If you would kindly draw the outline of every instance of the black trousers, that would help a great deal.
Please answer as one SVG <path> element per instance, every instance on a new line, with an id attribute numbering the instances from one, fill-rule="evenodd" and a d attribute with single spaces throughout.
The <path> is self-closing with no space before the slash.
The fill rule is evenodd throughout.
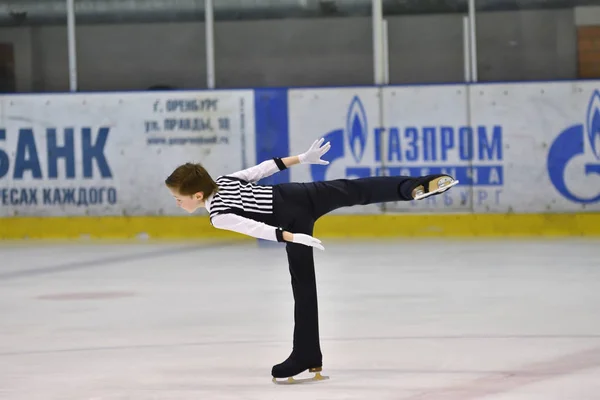
<path id="1" fill-rule="evenodd" d="M 387 202 L 412 200 L 411 191 L 423 182 L 425 178 L 414 178 L 402 176 L 393 177 L 375 177 L 355 179 L 344 179 L 306 183 L 289 183 L 274 185 L 274 207 L 275 217 L 280 227 L 292 233 L 304 233 L 312 236 L 315 222 L 322 216 L 338 208 Z M 286 248 L 295 306 L 294 312 L 295 322 L 293 340 L 293 355 L 297 358 L 316 364 L 322 363 L 319 334 L 317 292 L 313 253 L 313 247 L 288 242 Z"/>

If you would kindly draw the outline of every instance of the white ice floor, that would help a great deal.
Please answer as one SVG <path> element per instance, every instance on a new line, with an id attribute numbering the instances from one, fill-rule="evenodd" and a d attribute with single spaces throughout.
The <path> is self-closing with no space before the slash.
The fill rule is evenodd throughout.
<path id="1" fill-rule="evenodd" d="M 323 241 L 327 251 L 316 253 L 324 372 L 331 380 L 309 385 L 277 386 L 270 381 L 270 366 L 285 359 L 291 349 L 293 304 L 284 248 L 252 244 L 154 243 L 123 244 L 107 243 L 0 243 L 0 399 L 15 400 L 291 399 L 438 400 L 513 400 L 600 399 L 600 240 L 454 241 L 449 240 L 364 242 Z"/>

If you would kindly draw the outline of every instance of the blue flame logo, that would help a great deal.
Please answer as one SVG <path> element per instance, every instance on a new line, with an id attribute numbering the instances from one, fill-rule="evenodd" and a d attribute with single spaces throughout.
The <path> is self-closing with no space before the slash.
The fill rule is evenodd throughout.
<path id="1" fill-rule="evenodd" d="M 346 124 L 346 133 L 348 138 L 348 142 L 354 158 L 357 163 L 359 163 L 363 156 L 366 145 L 368 131 L 366 114 L 363 105 L 358 96 L 354 96 L 348 110 Z"/>
<path id="2" fill-rule="evenodd" d="M 595 90 L 588 107 L 587 122 L 587 134 L 590 144 L 592 150 L 596 157 L 596 158 L 600 159 L 600 92 L 597 90 Z"/>
<path id="3" fill-rule="evenodd" d="M 586 134 L 592 151 L 600 161 L 600 92 L 596 89 L 591 98 L 588 106 L 586 122 L 583 124 L 577 124 L 570 127 L 561 132 L 551 145 L 548 154 L 547 164 L 549 176 L 552 183 L 561 195 L 574 202 L 585 204 L 600 202 L 600 193 L 592 197 L 583 197 L 569 189 L 567 184 L 566 171 L 567 166 L 573 158 L 583 155 L 586 151 L 585 146 Z M 584 167 L 582 173 L 586 175 L 600 175 L 600 163 L 587 163 Z"/>

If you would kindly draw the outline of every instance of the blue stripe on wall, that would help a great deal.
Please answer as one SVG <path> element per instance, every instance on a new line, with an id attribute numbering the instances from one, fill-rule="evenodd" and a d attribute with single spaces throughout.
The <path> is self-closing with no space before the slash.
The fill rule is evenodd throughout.
<path id="1" fill-rule="evenodd" d="M 285 157 L 289 155 L 289 134 L 288 111 L 288 90 L 284 88 L 279 88 L 275 89 L 254 89 L 255 105 L 256 159 L 257 163 L 276 157 Z M 290 173 L 289 169 L 277 173 L 260 181 L 259 183 L 269 185 L 288 182 L 290 181 Z"/>

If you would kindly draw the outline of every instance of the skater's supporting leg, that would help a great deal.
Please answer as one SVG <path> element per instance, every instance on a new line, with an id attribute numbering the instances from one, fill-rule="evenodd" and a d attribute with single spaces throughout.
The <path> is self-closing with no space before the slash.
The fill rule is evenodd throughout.
<path id="1" fill-rule="evenodd" d="M 286 248 L 294 298 L 294 315 L 295 321 L 292 353 L 288 359 L 282 363 L 273 367 L 272 376 L 278 378 L 291 377 L 311 368 L 317 368 L 322 366 L 322 357 L 319 340 L 317 292 L 313 253 L 313 248 L 293 243 L 288 243 Z M 303 233 L 312 234 L 312 222 L 308 228 L 302 229 Z"/>
<path id="2" fill-rule="evenodd" d="M 294 351 L 309 358 L 313 361 L 321 362 L 321 354 L 319 338 L 317 292 L 315 270 L 313 254 L 313 248 L 299 244 L 288 243 L 286 247 L 292 281 L 292 286 L 295 303 L 294 315 L 296 324 L 294 330 Z"/>

